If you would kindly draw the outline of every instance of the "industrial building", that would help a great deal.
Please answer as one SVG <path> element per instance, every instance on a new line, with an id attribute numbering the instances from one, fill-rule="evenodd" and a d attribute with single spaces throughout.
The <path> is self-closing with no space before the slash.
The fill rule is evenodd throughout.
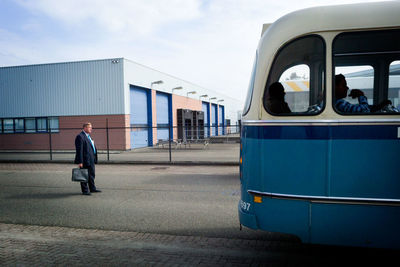
<path id="1" fill-rule="evenodd" d="M 229 133 L 230 126 L 238 123 L 240 111 L 242 106 L 240 101 L 131 61 L 123 58 L 8 67 L 0 67 L 0 150 L 38 150 L 49 149 L 49 140 L 55 150 L 73 149 L 75 137 L 84 122 L 92 122 L 94 130 L 93 135 L 98 149 L 105 149 L 107 144 L 111 150 L 126 150 L 155 145 L 161 140 L 168 140 L 170 135 L 174 140 L 203 138 Z"/>

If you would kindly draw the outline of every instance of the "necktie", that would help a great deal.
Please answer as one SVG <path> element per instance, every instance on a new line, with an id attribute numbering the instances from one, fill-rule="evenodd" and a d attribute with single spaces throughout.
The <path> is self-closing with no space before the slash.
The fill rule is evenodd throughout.
<path id="1" fill-rule="evenodd" d="M 91 138 L 89 134 L 88 137 L 92 145 L 94 153 L 96 153 L 96 151 L 93 140 Z"/>

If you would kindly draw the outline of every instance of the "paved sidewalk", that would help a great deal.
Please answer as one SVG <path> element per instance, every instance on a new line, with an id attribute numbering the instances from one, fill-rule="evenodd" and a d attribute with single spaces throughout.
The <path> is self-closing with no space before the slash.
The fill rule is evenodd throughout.
<path id="1" fill-rule="evenodd" d="M 84 266 L 186 266 L 257 266 L 261 265 L 286 266 L 294 263 L 304 265 L 311 259 L 299 254 L 305 249 L 299 244 L 291 242 L 275 241 L 265 242 L 254 240 L 248 240 L 186 236 L 175 236 L 171 235 L 97 230 L 78 229 L 59 227 L 35 226 L 28 226 L 0 223 L 0 266 L 37 266 L 41 265 Z"/>
<path id="2" fill-rule="evenodd" d="M 0 266 L 395 266 L 398 259 L 398 251 L 358 248 L 321 246 L 316 245 L 312 246 L 290 241 L 278 240 L 254 240 L 204 237 L 198 236 L 180 236 L 161 234 L 81 229 L 45 226 L 31 226 L 0 223 Z"/>

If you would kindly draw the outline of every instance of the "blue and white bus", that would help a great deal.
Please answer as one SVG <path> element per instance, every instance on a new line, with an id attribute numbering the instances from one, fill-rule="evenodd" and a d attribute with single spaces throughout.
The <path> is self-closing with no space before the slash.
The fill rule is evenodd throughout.
<path id="1" fill-rule="evenodd" d="M 249 228 L 297 235 L 304 243 L 400 248 L 400 114 L 396 108 L 400 102 L 400 2 L 385 2 L 310 8 L 294 12 L 281 18 L 271 25 L 265 25 L 257 50 L 242 119 L 240 171 L 241 189 L 241 199 L 238 206 L 240 224 Z M 371 108 L 369 112 L 356 112 L 348 113 L 338 110 L 335 105 L 339 99 L 334 78 L 339 74 L 344 75 L 350 88 L 363 91 Z M 270 86 L 278 81 L 285 89 L 285 100 L 291 112 L 277 113 L 269 108 Z M 388 100 L 392 102 L 374 111 L 371 106 Z M 345 101 L 353 103 L 354 99 L 345 98 Z"/>

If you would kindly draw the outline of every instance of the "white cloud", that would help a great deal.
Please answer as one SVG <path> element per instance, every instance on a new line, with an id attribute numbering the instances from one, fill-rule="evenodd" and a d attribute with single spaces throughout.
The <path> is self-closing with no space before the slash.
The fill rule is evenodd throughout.
<path id="1" fill-rule="evenodd" d="M 19 4 L 33 12 L 45 14 L 45 15 L 61 21 L 68 25 L 78 26 L 83 24 L 95 22 L 98 26 L 103 28 L 107 31 L 120 33 L 122 32 L 148 34 L 164 23 L 193 19 L 199 16 L 199 2 L 195 0 L 171 0 L 167 1 L 151 0 L 141 1 L 111 0 L 69 0 L 65 1 L 43 0 L 18 0 Z"/>
<path id="2" fill-rule="evenodd" d="M 42 54 L 41 52 L 35 52 L 36 49 L 32 49 L 35 45 L 33 44 L 28 47 L 24 45 L 25 41 L 22 37 L 17 34 L 10 32 L 5 29 L 0 29 L 0 57 L 2 62 L 6 62 L 8 66 L 9 65 L 14 65 L 27 64 L 27 62 L 32 63 L 36 60 L 41 60 Z"/>
<path id="3" fill-rule="evenodd" d="M 282 16 L 292 11 L 318 5 L 329 5 L 334 3 L 330 0 L 281 1 L 269 0 L 211 0 L 207 1 L 195 0 L 148 0 L 144 1 L 110 0 L 17 0 L 19 4 L 31 12 L 34 18 L 48 17 L 56 24 L 64 27 L 56 30 L 71 35 L 64 39 L 59 36 L 41 36 L 33 40 L 25 40 L 23 36 L 12 36 L 8 39 L 0 38 L 0 50 L 7 54 L 10 64 L 20 60 L 25 60 L 24 64 L 103 58 L 124 57 L 197 84 L 204 87 L 243 99 L 247 89 L 252 63 L 263 23 L 273 22 Z M 47 26 L 37 24 L 39 20 L 31 19 L 25 28 L 33 31 Z M 334 4 L 352 3 L 357 1 L 336 0 Z M 0 55 L 3 62 L 7 61 L 5 56 Z"/>

